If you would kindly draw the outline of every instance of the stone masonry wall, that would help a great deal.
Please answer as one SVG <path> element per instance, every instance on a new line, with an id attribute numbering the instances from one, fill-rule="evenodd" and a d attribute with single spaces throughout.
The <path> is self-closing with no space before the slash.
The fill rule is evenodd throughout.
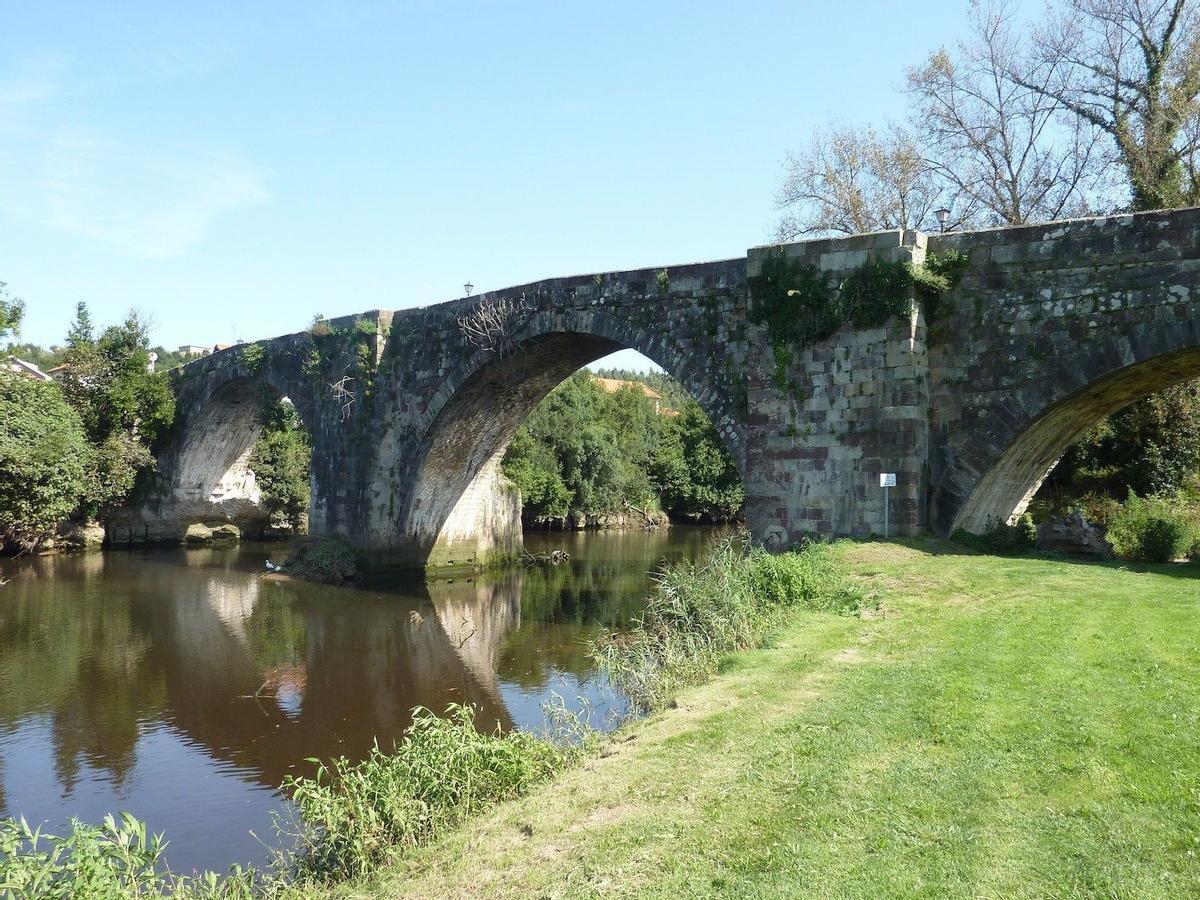
<path id="1" fill-rule="evenodd" d="M 753 330 L 749 399 L 746 518 L 752 533 L 770 547 L 784 548 L 812 535 L 864 535 L 883 532 L 883 492 L 879 486 L 880 472 L 896 473 L 898 486 L 890 491 L 890 533 L 914 534 L 924 525 L 927 482 L 927 354 L 923 319 L 916 313 L 910 318 L 889 321 L 884 327 L 856 332 L 845 327 L 832 337 L 808 348 L 789 348 L 792 359 L 785 378 L 795 389 L 774 383 L 775 352 L 762 328 Z M 921 263 L 924 251 L 924 235 L 896 232 L 785 245 L 786 255 L 830 272 L 850 271 L 871 258 Z M 762 259 L 776 247 L 750 250 L 749 275 L 758 274 Z"/>

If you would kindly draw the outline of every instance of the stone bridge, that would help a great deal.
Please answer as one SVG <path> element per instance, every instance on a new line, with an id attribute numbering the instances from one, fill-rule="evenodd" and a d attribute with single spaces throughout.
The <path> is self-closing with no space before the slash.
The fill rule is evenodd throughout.
<path id="1" fill-rule="evenodd" d="M 751 249 L 747 255 L 725 261 L 552 279 L 420 308 L 370 312 L 320 323 L 310 331 L 228 349 L 178 369 L 178 418 L 148 500 L 110 523 L 110 540 L 117 544 L 179 539 L 188 522 L 253 521 L 258 489 L 247 465 L 261 399 L 289 397 L 313 435 L 311 532 L 347 535 L 380 570 L 435 565 L 478 566 L 520 547 L 519 498 L 499 472 L 499 461 L 515 429 L 550 390 L 577 369 L 622 347 L 638 350 L 679 380 L 714 421 L 746 484 L 746 522 L 757 541 L 782 548 L 809 534 L 867 534 L 883 531 L 883 499 L 878 474 L 896 472 L 889 519 L 897 533 L 982 531 L 1020 513 L 1067 446 L 1099 418 L 1140 397 L 1200 373 L 1200 208 L 940 235 L 896 231 Z M 748 319 L 749 281 L 773 252 L 839 276 L 873 259 L 914 262 L 951 250 L 968 255 L 966 272 L 933 312 L 914 302 L 911 313 L 865 331 L 845 326 L 825 340 L 780 357 L 764 329 Z M 498 322 L 483 339 L 462 325 L 486 308 Z"/>

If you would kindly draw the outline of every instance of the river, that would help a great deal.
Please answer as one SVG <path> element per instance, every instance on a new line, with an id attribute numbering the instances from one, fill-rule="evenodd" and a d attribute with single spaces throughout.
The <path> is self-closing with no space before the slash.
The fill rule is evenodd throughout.
<path id="1" fill-rule="evenodd" d="M 542 704 L 558 695 L 571 708 L 589 707 L 593 724 L 605 728 L 625 711 L 625 704 L 592 668 L 586 645 L 603 627 L 619 627 L 638 611 L 660 562 L 697 554 L 710 537 L 707 529 L 674 528 L 657 532 L 597 532 L 526 536 L 528 550 L 568 550 L 569 564 L 515 570 L 479 578 L 417 584 L 399 591 L 359 590 L 263 580 L 265 560 L 281 558 L 279 544 L 245 544 L 233 548 L 91 553 L 0 561 L 0 689 L 0 816 L 22 816 L 55 832 L 72 817 L 98 823 L 106 814 L 128 810 L 168 837 L 167 861 L 175 871 L 225 870 L 233 864 L 264 863 L 277 843 L 273 816 L 288 809 L 277 788 L 286 775 L 311 772 L 308 757 L 365 756 L 375 740 L 387 747 L 403 734 L 415 705 L 441 711 L 450 701 L 475 705 L 480 728 L 539 728 L 544 722 Z"/>

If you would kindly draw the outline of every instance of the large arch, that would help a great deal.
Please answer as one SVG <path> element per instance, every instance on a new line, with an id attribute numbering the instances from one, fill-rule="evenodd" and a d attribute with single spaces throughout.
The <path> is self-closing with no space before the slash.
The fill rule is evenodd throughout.
<path id="1" fill-rule="evenodd" d="M 1040 389 L 1014 393 L 999 407 L 985 411 L 989 421 L 977 424 L 960 456 L 984 460 L 985 465 L 956 473 L 960 477 L 975 477 L 948 529 L 982 533 L 999 523 L 1011 522 L 1022 513 L 1069 446 L 1100 420 L 1126 406 L 1159 391 L 1200 376 L 1200 323 L 1193 320 L 1094 342 L 1082 351 L 1057 361 Z"/>
<path id="2" fill-rule="evenodd" d="M 537 404 L 575 371 L 620 349 L 634 349 L 653 360 L 684 387 L 712 420 L 743 477 L 745 470 L 744 430 L 725 385 L 705 360 L 677 345 L 660 331 L 632 326 L 627 320 L 591 313 L 584 321 L 564 322 L 560 315 L 534 315 L 525 323 L 511 349 L 502 355 L 493 350 L 478 350 L 448 374 L 428 409 L 421 439 L 416 444 L 411 478 L 395 486 L 401 498 L 396 532 L 422 565 L 445 567 L 477 566 L 486 562 L 489 555 L 510 556 L 519 551 L 521 538 L 520 502 L 500 474 L 500 462 L 512 437 Z"/>

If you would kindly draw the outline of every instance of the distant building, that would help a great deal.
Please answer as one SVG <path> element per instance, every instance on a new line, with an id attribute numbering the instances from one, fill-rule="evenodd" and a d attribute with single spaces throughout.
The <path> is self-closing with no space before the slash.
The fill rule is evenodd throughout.
<path id="1" fill-rule="evenodd" d="M 67 371 L 70 367 L 69 364 L 63 363 L 46 370 L 46 374 L 55 379 L 61 378 Z"/>
<path id="2" fill-rule="evenodd" d="M 592 379 L 601 389 L 610 394 L 614 394 L 627 387 L 643 393 L 652 403 L 656 414 L 672 418 L 678 415 L 676 411 L 665 404 L 660 394 L 641 382 L 626 380 L 606 378 L 593 375 Z"/>
<path id="3" fill-rule="evenodd" d="M 12 356 L 10 356 L 3 360 L 2 364 L 6 370 L 40 381 L 52 381 L 52 375 L 44 372 L 36 365 Z"/>
<path id="4" fill-rule="evenodd" d="M 178 353 L 184 356 L 193 356 L 197 357 L 209 355 L 213 350 L 207 346 L 189 345 L 183 345 L 178 348 Z"/>

